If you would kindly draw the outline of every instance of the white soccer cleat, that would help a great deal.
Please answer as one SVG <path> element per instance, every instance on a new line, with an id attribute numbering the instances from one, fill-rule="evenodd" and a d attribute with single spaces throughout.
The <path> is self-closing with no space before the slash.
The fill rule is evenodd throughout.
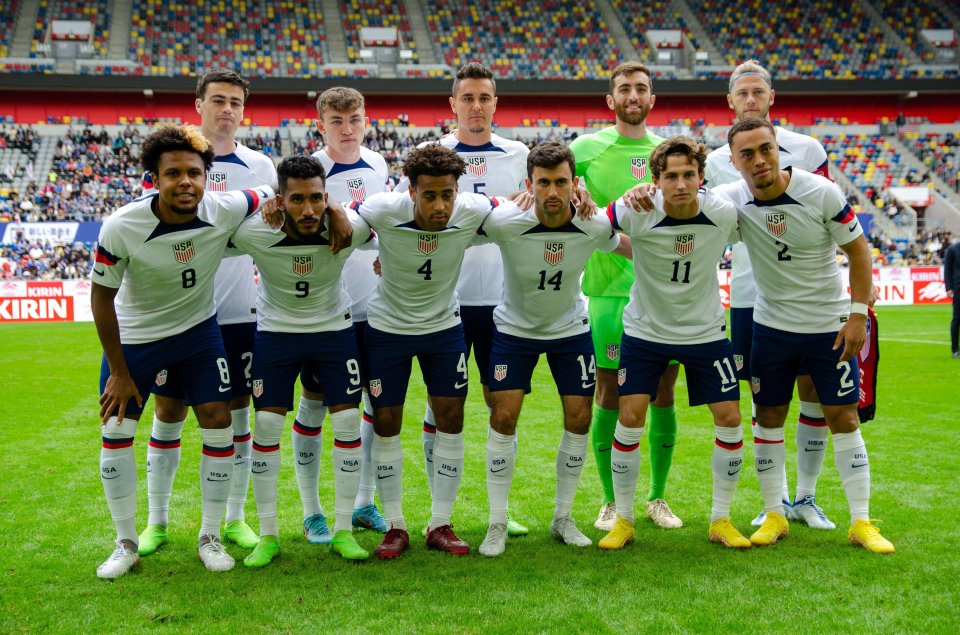
<path id="1" fill-rule="evenodd" d="M 816 503 L 815 496 L 811 495 L 807 495 L 802 500 L 794 502 L 792 508 L 792 514 L 790 520 L 794 520 L 805 523 L 811 528 L 827 530 L 835 529 L 836 525 L 830 519 L 826 517 L 822 509 Z"/>
<path id="2" fill-rule="evenodd" d="M 96 573 L 99 578 L 104 579 L 115 579 L 125 574 L 138 564 L 140 559 L 137 546 L 131 540 L 118 540 L 116 543 L 116 548 L 109 558 L 98 567 Z"/>
<path id="3" fill-rule="evenodd" d="M 683 523 L 672 511 L 664 499 L 655 499 L 646 503 L 646 513 L 649 519 L 658 526 L 665 529 L 673 529 L 682 527 Z"/>
<path id="4" fill-rule="evenodd" d="M 784 517 L 789 521 L 798 521 L 802 519 L 799 516 L 793 512 L 793 505 L 788 501 L 784 499 L 782 503 L 784 510 Z M 766 509 L 763 509 L 751 523 L 752 526 L 756 527 L 760 527 L 766 519 Z"/>
<path id="5" fill-rule="evenodd" d="M 614 502 L 608 502 L 601 507 L 597 519 L 594 524 L 597 529 L 609 532 L 613 529 L 617 521 L 617 517 L 616 506 Z"/>
<path id="6" fill-rule="evenodd" d="M 592 541 L 578 529 L 572 516 L 569 514 L 563 517 L 554 519 L 551 524 L 550 529 L 550 533 L 553 538 L 565 544 L 580 547 L 588 547 L 592 545 Z"/>
<path id="7" fill-rule="evenodd" d="M 496 557 L 504 554 L 507 537 L 507 527 L 506 523 L 494 523 L 489 526 L 486 536 L 479 548 L 479 554 L 489 557 Z"/>
<path id="8" fill-rule="evenodd" d="M 228 553 L 218 537 L 210 535 L 205 535 L 200 537 L 199 546 L 199 558 L 208 570 L 218 572 L 229 571 L 234 567 L 235 563 L 234 558 Z"/>

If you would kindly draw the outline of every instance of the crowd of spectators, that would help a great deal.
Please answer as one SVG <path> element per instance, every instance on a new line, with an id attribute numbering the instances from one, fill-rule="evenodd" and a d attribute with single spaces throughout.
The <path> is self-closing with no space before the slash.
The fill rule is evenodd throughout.
<path id="1" fill-rule="evenodd" d="M 92 264 L 92 251 L 90 246 L 83 243 L 65 244 L 55 244 L 50 241 L 36 242 L 20 240 L 14 243 L 0 247 L 0 276 L 4 279 L 12 278 L 32 280 L 62 280 L 88 278 Z"/>
<path id="2" fill-rule="evenodd" d="M 942 266 L 946 251 L 954 237 L 950 231 L 941 229 L 932 230 L 918 231 L 916 242 L 895 241 L 880 231 L 872 232 L 869 238 L 872 248 L 874 266 Z"/>

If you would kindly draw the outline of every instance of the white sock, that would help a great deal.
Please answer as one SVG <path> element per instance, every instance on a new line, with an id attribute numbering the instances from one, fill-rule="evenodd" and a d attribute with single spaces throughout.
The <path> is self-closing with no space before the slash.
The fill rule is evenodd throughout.
<path id="1" fill-rule="evenodd" d="M 454 434 L 437 431 L 434 452 L 434 486 L 432 498 L 431 520 L 428 528 L 432 530 L 442 526 L 451 524 L 452 511 L 462 477 L 464 465 L 464 441 L 462 433 Z"/>
<path id="2" fill-rule="evenodd" d="M 162 422 L 154 416 L 150 439 L 147 450 L 147 480 L 149 516 L 147 524 L 167 526 L 168 522 L 168 512 L 175 476 L 179 465 L 181 453 L 181 434 L 185 422 L 169 423 Z"/>
<path id="3" fill-rule="evenodd" d="M 203 447 L 200 464 L 201 493 L 202 501 L 202 519 L 199 537 L 206 535 L 220 538 L 220 524 L 223 517 L 230 490 L 234 464 L 233 428 L 231 426 L 221 429 L 201 429 L 201 434 Z"/>
<path id="4" fill-rule="evenodd" d="M 501 523 L 506 525 L 509 494 L 515 467 L 515 435 L 503 435 L 489 428 L 486 444 L 486 479 L 489 509 L 489 524 Z"/>
<path id="5" fill-rule="evenodd" d="M 251 468 L 254 492 L 260 528 L 259 536 L 278 536 L 277 507 L 279 474 L 281 465 L 280 444 L 285 417 L 278 414 L 259 410 L 255 415 Z"/>
<path id="6" fill-rule="evenodd" d="M 765 428 L 758 424 L 754 428 L 754 454 L 758 480 L 766 511 L 784 514 L 783 501 L 782 495 L 785 488 L 785 478 L 783 466 L 785 461 L 784 432 L 783 428 Z"/>
<path id="7" fill-rule="evenodd" d="M 298 413 L 293 425 L 292 436 L 292 447 L 295 463 L 295 473 L 303 509 L 304 519 L 316 514 L 323 513 L 318 490 L 322 447 L 322 425 L 327 410 L 322 401 L 301 398 Z"/>
<path id="8" fill-rule="evenodd" d="M 562 518 L 571 514 L 574 499 L 583 468 L 588 442 L 588 434 L 576 434 L 564 429 L 558 449 L 556 464 L 557 479 L 554 518 Z"/>
<path id="9" fill-rule="evenodd" d="M 359 413 L 355 407 L 330 414 L 334 435 L 334 444 L 332 454 L 335 490 L 335 524 L 334 531 L 352 531 L 352 515 L 361 477 L 362 459 Z"/>
<path id="10" fill-rule="evenodd" d="M 861 431 L 858 429 L 849 433 L 838 433 L 833 435 L 833 441 L 836 465 L 847 497 L 850 510 L 851 522 L 859 519 L 870 520 L 869 508 L 871 483 L 869 461 Z"/>
<path id="11" fill-rule="evenodd" d="M 251 448 L 250 421 L 250 408 L 248 407 L 232 410 L 231 417 L 234 434 L 234 471 L 230 493 L 228 497 L 225 521 L 230 522 L 245 519 L 244 508 L 247 496 L 250 474 Z"/>
<path id="12" fill-rule="evenodd" d="M 743 434 L 741 425 L 734 428 L 715 426 L 715 441 L 712 458 L 713 490 L 711 516 L 711 523 L 721 519 L 730 517 L 730 510 L 741 472 L 743 457 Z"/>
<path id="13" fill-rule="evenodd" d="M 383 508 L 383 512 L 386 523 L 393 528 L 406 529 L 402 508 L 402 449 L 399 436 L 383 437 L 375 434 L 371 451 L 372 459 L 376 467 L 377 478 L 376 487 Z"/>
<path id="14" fill-rule="evenodd" d="M 128 540 L 137 545 L 139 540 L 135 525 L 137 472 L 134 458 L 133 443 L 137 425 L 137 420 L 124 418 L 118 426 L 116 417 L 111 417 L 102 428 L 102 446 L 100 458 L 100 471 L 106 499 L 116 530 L 117 540 Z"/>
<path id="15" fill-rule="evenodd" d="M 433 455 L 436 436 L 436 422 L 433 410 L 428 403 L 425 411 L 423 423 L 422 436 L 422 441 L 425 469 L 428 481 L 429 490 L 433 495 L 435 467 L 434 469 Z"/>
<path id="16" fill-rule="evenodd" d="M 618 421 L 616 425 L 613 445 L 611 451 L 611 459 L 612 477 L 617 514 L 630 522 L 634 522 L 634 502 L 640 463 L 639 444 L 644 428 L 627 428 Z"/>
<path id="17" fill-rule="evenodd" d="M 803 500 L 807 495 L 814 496 L 816 491 L 816 484 L 823 467 L 827 443 L 828 427 L 819 403 L 800 401 L 800 413 L 797 430 L 797 479 L 795 501 Z"/>
<path id="18" fill-rule="evenodd" d="M 355 509 L 363 508 L 374 503 L 374 496 L 376 488 L 376 468 L 371 457 L 371 451 L 374 431 L 372 414 L 368 414 L 373 410 L 364 410 L 360 424 L 361 452 L 361 468 L 358 492 L 354 504 Z"/>

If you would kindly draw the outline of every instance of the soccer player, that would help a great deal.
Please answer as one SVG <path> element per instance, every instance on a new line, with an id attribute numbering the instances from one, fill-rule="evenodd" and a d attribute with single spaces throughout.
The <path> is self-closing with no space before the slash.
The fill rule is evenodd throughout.
<path id="1" fill-rule="evenodd" d="M 535 146 L 528 156 L 526 187 L 535 196 L 535 207 L 527 212 L 512 204 L 502 206 L 487 218 L 479 232 L 500 245 L 505 277 L 504 296 L 494 312 L 495 329 L 491 356 L 490 393 L 493 409 L 487 441 L 487 487 L 490 509 L 488 534 L 478 550 L 484 556 L 502 555 L 506 544 L 508 498 L 515 467 L 515 432 L 525 393 L 530 393 L 530 378 L 541 354 L 546 354 L 563 405 L 563 431 L 556 461 L 557 481 L 554 515 L 549 532 L 562 543 L 585 547 L 593 544 L 578 528 L 570 513 L 586 455 L 592 396 L 595 388 L 595 364 L 586 308 L 577 285 L 588 257 L 596 250 L 612 251 L 620 245 L 620 236 L 613 231 L 609 220 L 601 214 L 582 221 L 570 201 L 577 183 L 573 153 L 563 144 L 547 142 Z"/>
<path id="2" fill-rule="evenodd" d="M 457 181 L 467 169 L 464 160 L 454 151 L 435 143 L 411 151 L 403 166 L 410 185 L 408 191 L 378 194 L 351 205 L 378 234 L 383 275 L 368 306 L 368 324 L 365 335 L 368 387 L 373 402 L 375 434 L 371 453 L 377 468 L 377 488 L 389 528 L 375 552 L 380 558 L 398 558 L 410 543 L 402 511 L 402 452 L 399 435 L 413 356 L 418 359 L 437 421 L 431 517 L 426 538 L 427 547 L 458 555 L 469 554 L 469 546 L 454 533 L 450 520 L 464 466 L 463 412 L 468 380 L 465 344 L 455 288 L 467 246 L 497 201 L 475 193 L 457 193 Z"/>
<path id="3" fill-rule="evenodd" d="M 689 137 L 677 136 L 666 140 L 654 150 L 649 160 L 654 184 L 660 188 L 651 213 L 637 214 L 620 199 L 608 205 L 608 213 L 615 228 L 629 235 L 635 248 L 634 264 L 635 276 L 629 303 L 624 311 L 624 332 L 617 380 L 620 394 L 620 412 L 611 453 L 611 462 L 618 520 L 612 530 L 598 543 L 602 549 L 620 549 L 634 541 L 634 503 L 639 464 L 639 446 L 649 404 L 655 399 L 659 381 L 672 359 L 685 366 L 690 406 L 708 404 L 715 421 L 712 465 L 714 494 L 708 538 L 729 548 L 749 548 L 752 544 L 730 523 L 730 509 L 741 470 L 743 437 L 738 406 L 739 388 L 734 370 L 731 344 L 726 336 L 725 314 L 720 299 L 716 270 L 718 261 L 737 226 L 737 210 L 730 202 L 698 188 L 703 176 L 707 148 Z"/>
<path id="4" fill-rule="evenodd" d="M 251 549 L 257 545 L 257 536 L 245 521 L 244 508 L 249 484 L 251 452 L 250 417 L 250 374 L 256 325 L 256 289 L 252 258 L 231 252 L 219 264 L 214 282 L 214 298 L 231 378 L 230 410 L 234 437 L 234 473 L 225 516 L 224 537 L 244 548 Z M 211 145 L 215 155 L 213 165 L 207 175 L 206 189 L 211 192 L 222 192 L 275 184 L 276 172 L 273 162 L 264 155 L 237 142 L 236 133 L 243 119 L 249 83 L 235 72 L 223 68 L 207 72 L 197 83 L 195 108 L 201 118 L 200 131 Z M 185 389 L 180 378 L 163 368 L 151 390 L 156 394 L 155 412 L 147 454 L 147 470 L 149 513 L 148 524 L 140 536 L 140 555 L 150 555 L 167 540 L 168 511 L 174 480 L 180 461 L 181 432 L 186 418 Z M 144 178 L 145 191 L 151 190 L 150 174 Z"/>
<path id="5" fill-rule="evenodd" d="M 322 92 L 317 101 L 318 128 L 326 143 L 326 147 L 314 154 L 326 171 L 325 191 L 337 201 L 361 200 L 374 194 L 387 191 L 388 170 L 385 160 L 377 153 L 362 146 L 366 128 L 365 105 L 363 95 L 353 88 L 335 87 Z M 312 543 L 328 543 L 332 537 L 319 499 L 318 484 L 320 469 L 322 426 L 327 410 L 321 393 L 308 375 L 301 378 L 305 383 L 292 433 L 295 470 L 303 508 L 305 538 Z M 351 311 L 358 347 L 362 350 L 368 303 L 378 282 L 372 266 L 377 254 L 373 240 L 369 248 L 362 246 L 352 252 L 343 267 L 343 277 L 351 302 Z M 368 394 L 363 391 L 364 408 L 361 429 L 361 462 L 360 483 L 352 519 L 353 526 L 373 529 L 382 533 L 388 529 L 374 502 L 375 482 L 374 468 L 370 455 L 373 434 L 372 409 Z"/>
<path id="6" fill-rule="evenodd" d="M 138 419 L 157 373 L 166 368 L 178 377 L 199 421 L 203 443 L 200 473 L 203 514 L 199 535 L 199 557 L 212 572 L 230 570 L 235 563 L 220 543 L 220 525 L 229 493 L 234 464 L 233 432 L 228 402 L 232 382 L 215 314 L 213 273 L 235 228 L 274 193 L 268 186 L 217 195 L 203 191 L 214 154 L 207 140 L 190 126 L 160 128 L 145 139 L 140 160 L 155 184 L 155 191 L 126 205 L 105 220 L 99 239 L 91 296 L 92 311 L 104 353 L 100 377 L 102 434 L 101 475 L 107 501 L 117 530 L 116 551 L 96 570 L 100 578 L 117 578 L 138 563 L 136 523 L 136 467 L 132 449 Z"/>
<path id="7" fill-rule="evenodd" d="M 278 166 L 278 184 L 284 223 L 278 231 L 259 218 L 240 226 L 232 238 L 234 246 L 255 258 L 261 277 L 258 293 L 258 321 L 252 371 L 252 389 L 256 414 L 253 442 L 252 473 L 260 527 L 259 545 L 244 559 L 245 566 L 257 568 L 268 565 L 280 552 L 277 515 L 277 486 L 280 468 L 280 440 L 286 413 L 292 408 L 294 386 L 297 376 L 326 397 L 334 434 L 333 462 L 336 498 L 335 532 L 330 542 L 332 549 L 347 559 L 366 559 L 369 554 L 356 543 L 351 531 L 353 505 L 359 487 L 361 462 L 359 404 L 362 387 L 359 358 L 350 311 L 351 301 L 344 288 L 341 272 L 352 249 L 345 249 L 334 255 L 325 247 L 329 242 L 324 219 L 328 199 L 324 188 L 325 170 L 317 158 L 293 155 Z M 354 246 L 370 238 L 366 223 L 350 211 Z"/>
<path id="8" fill-rule="evenodd" d="M 646 129 L 646 119 L 655 103 L 650 72 L 643 64 L 628 61 L 614 69 L 605 103 L 616 115 L 615 125 L 577 139 L 570 146 L 576 158 L 576 175 L 582 178 L 597 205 L 605 206 L 617 199 L 638 183 L 650 181 L 648 165 L 650 154 L 663 140 Z M 593 451 L 603 492 L 603 500 L 595 526 L 609 532 L 617 521 L 611 467 L 611 449 L 618 417 L 619 403 L 617 377 L 623 328 L 622 314 L 628 300 L 634 276 L 630 262 L 616 254 L 597 252 L 588 261 L 582 285 L 583 291 L 590 298 L 588 308 L 597 364 L 597 385 L 591 425 Z M 682 523 L 672 512 L 664 499 L 665 480 L 672 458 L 677 425 L 673 391 L 679 367 L 675 364 L 668 367 L 652 404 L 649 439 L 651 477 L 646 512 L 653 522 L 664 528 L 681 527 Z"/>
<path id="9" fill-rule="evenodd" d="M 797 428 L 797 495 L 791 499 L 786 488 L 783 492 L 783 504 L 788 520 L 801 521 L 817 529 L 834 529 L 835 525 L 816 503 L 816 484 L 825 458 L 827 426 L 813 383 L 806 372 L 802 372 L 797 381 L 800 400 L 800 413 Z M 748 251 L 742 242 L 733 246 L 733 262 L 730 282 L 731 294 L 731 335 L 739 380 L 749 381 L 754 306 L 757 294 Z M 769 109 L 773 105 L 775 96 L 769 72 L 755 60 L 748 60 L 736 68 L 729 81 L 728 104 L 739 120 L 754 116 L 769 121 Z M 829 178 L 826 152 L 816 139 L 776 126 L 776 133 L 782 167 L 795 167 Z M 708 154 L 705 176 L 707 186 L 712 187 L 736 181 L 742 177 L 731 161 L 731 147 L 727 144 Z M 753 521 L 753 526 L 760 526 L 765 518 L 762 511 Z"/>
<path id="10" fill-rule="evenodd" d="M 789 532 L 783 504 L 784 423 L 800 366 L 809 371 L 833 439 L 835 459 L 850 509 L 849 541 L 876 553 L 892 553 L 894 548 L 869 521 L 870 479 L 869 460 L 858 422 L 859 376 L 856 356 L 865 342 L 867 308 L 872 286 L 871 257 L 863 231 L 840 189 L 826 178 L 795 168 L 780 169 L 776 129 L 765 119 L 750 117 L 736 123 L 728 133 L 731 158 L 744 180 L 714 188 L 738 206 L 740 234 L 749 251 L 758 292 L 755 308 L 751 360 L 751 387 L 757 414 L 754 449 L 757 474 L 767 513 L 764 522 L 750 538 L 754 545 L 770 545 Z M 835 253 L 838 245 L 850 262 L 850 297 L 846 295 Z"/>

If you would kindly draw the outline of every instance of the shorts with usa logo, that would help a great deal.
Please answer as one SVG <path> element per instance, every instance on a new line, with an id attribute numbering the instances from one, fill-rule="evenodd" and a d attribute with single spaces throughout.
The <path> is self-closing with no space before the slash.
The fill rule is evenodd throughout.
<path id="1" fill-rule="evenodd" d="M 624 334 L 622 342 L 620 367 L 618 371 L 618 391 L 620 395 L 649 394 L 654 401 L 660 378 L 673 359 L 684 366 L 688 391 L 689 406 L 739 400 L 739 385 L 736 377 L 732 345 L 726 338 L 707 343 L 687 345 L 664 344 L 640 339 Z"/>
<path id="2" fill-rule="evenodd" d="M 189 404 L 201 404 L 211 402 L 228 402 L 231 397 L 231 378 L 219 327 L 214 316 L 180 333 L 151 342 L 139 344 L 122 344 L 123 353 L 132 379 L 145 403 L 153 385 L 163 386 L 171 377 L 175 377 L 182 388 L 179 394 L 185 398 Z M 102 395 L 110 374 L 105 354 L 101 362 L 100 389 Z M 134 418 L 143 411 L 132 398 L 125 408 L 125 417 Z"/>
<path id="3" fill-rule="evenodd" d="M 258 331 L 256 335 L 251 387 L 255 408 L 277 407 L 292 410 L 295 382 L 298 374 L 305 390 L 323 393 L 325 405 L 334 406 L 345 404 L 358 404 L 361 398 L 362 383 L 359 358 L 352 326 L 342 330 L 307 333 L 287 333 Z"/>
<path id="4" fill-rule="evenodd" d="M 256 329 L 256 322 L 248 322 L 225 325 L 219 324 L 231 380 L 231 399 L 251 394 L 251 375 L 254 340 Z M 152 389 L 153 394 L 184 400 L 186 392 L 181 382 L 181 378 L 174 373 L 168 371 L 166 375 L 166 381 L 161 384 L 155 382 Z M 192 405 L 191 400 L 186 400 L 187 405 Z"/>
<path id="5" fill-rule="evenodd" d="M 442 397 L 465 397 L 467 393 L 468 375 L 465 345 L 462 326 L 458 325 L 441 331 L 422 335 L 408 335 L 388 333 L 374 328 L 368 324 L 365 333 L 365 344 L 366 366 L 368 374 L 367 386 L 374 408 L 398 407 L 404 403 L 412 367 L 413 357 L 417 358 L 428 395 Z"/>
<path id="6" fill-rule="evenodd" d="M 491 391 L 522 390 L 526 393 L 531 393 L 531 378 L 541 354 L 545 354 L 559 394 L 563 396 L 593 396 L 595 389 L 596 377 L 593 341 L 589 332 L 569 337 L 549 340 L 541 340 L 514 336 L 494 330 L 489 373 Z"/>
<path id="7" fill-rule="evenodd" d="M 789 404 L 792 398 L 794 384 L 798 375 L 809 374 L 814 385 L 821 404 L 831 406 L 858 404 L 860 395 L 858 362 L 856 355 L 845 362 L 840 362 L 843 346 L 833 351 L 837 333 L 803 334 L 788 332 L 754 323 L 751 365 L 751 387 L 754 402 L 759 405 L 772 407 Z"/>

